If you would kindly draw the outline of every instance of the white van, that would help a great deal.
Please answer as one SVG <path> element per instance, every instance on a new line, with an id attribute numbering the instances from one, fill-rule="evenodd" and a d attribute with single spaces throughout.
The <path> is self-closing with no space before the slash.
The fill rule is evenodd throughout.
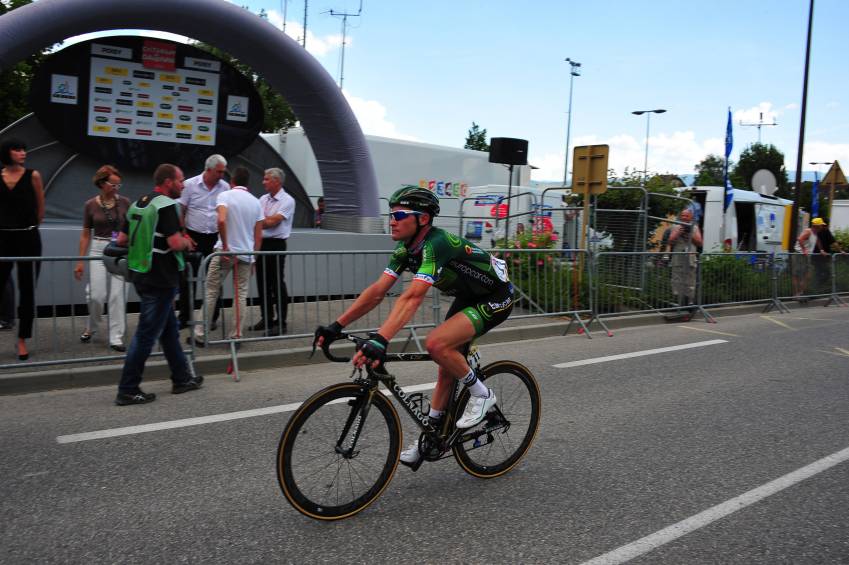
<path id="1" fill-rule="evenodd" d="M 760 194 L 749 190 L 732 189 L 733 198 L 725 214 L 724 238 L 730 241 L 732 250 L 746 251 L 777 252 L 790 250 L 789 240 L 793 202 L 779 197 Z M 701 205 L 703 213 L 699 223 L 703 234 L 704 242 L 703 249 L 707 252 L 721 251 L 723 247 L 723 235 L 722 230 L 724 187 L 692 187 L 686 191 L 692 193 L 689 197 Z"/>

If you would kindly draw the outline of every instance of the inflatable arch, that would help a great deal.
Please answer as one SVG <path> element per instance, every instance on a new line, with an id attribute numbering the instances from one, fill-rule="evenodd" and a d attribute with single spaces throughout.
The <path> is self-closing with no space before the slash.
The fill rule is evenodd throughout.
<path id="1" fill-rule="evenodd" d="M 0 16 L 0 68 L 7 68 L 38 50 L 72 36 L 93 32 L 123 29 L 150 29 L 185 35 L 217 46 L 250 65 L 287 99 L 309 138 L 319 166 L 327 208 L 323 224 L 326 228 L 362 232 L 377 232 L 381 230 L 376 177 L 366 142 L 360 127 L 339 88 L 322 66 L 297 43 L 265 20 L 234 4 L 221 0 L 124 0 L 118 2 L 104 2 L 100 0 L 40 0 Z"/>

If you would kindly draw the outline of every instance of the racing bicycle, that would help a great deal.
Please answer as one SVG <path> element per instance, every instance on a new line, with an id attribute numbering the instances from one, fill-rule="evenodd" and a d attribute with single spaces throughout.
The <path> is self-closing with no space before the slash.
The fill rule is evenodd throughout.
<path id="1" fill-rule="evenodd" d="M 393 396 L 421 431 L 418 442 L 421 455 L 417 464 L 411 466 L 415 472 L 424 461 L 431 462 L 453 456 L 463 470 L 478 478 L 494 478 L 506 473 L 516 466 L 529 449 L 537 433 L 541 410 L 539 387 L 532 373 L 519 363 L 502 359 L 481 368 L 478 350 L 469 344 L 465 353 L 478 377 L 495 391 L 498 401 L 488 412 L 481 423 L 467 430 L 455 427 L 469 398 L 469 391 L 456 380 L 443 418 L 437 429 L 428 417 L 428 398 L 421 392 L 406 392 L 385 369 L 386 363 L 431 360 L 428 353 L 387 353 L 385 362 L 374 369 L 368 366 L 352 371 L 352 381 L 328 386 L 307 399 L 291 417 L 280 439 L 277 458 L 278 480 L 284 495 L 296 510 L 309 517 L 328 521 L 347 518 L 365 509 L 382 494 L 395 473 L 403 443 L 401 421 L 389 395 Z M 338 339 L 352 342 L 358 347 L 369 338 L 342 333 Z M 321 350 L 330 361 L 345 362 L 350 360 L 332 354 L 326 341 Z M 379 389 L 381 383 L 388 391 Z"/>

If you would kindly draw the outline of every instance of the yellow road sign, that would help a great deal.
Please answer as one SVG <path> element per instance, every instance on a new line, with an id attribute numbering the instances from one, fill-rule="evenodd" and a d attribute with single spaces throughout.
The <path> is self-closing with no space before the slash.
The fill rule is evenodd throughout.
<path id="1" fill-rule="evenodd" d="M 591 145 L 587 146 L 578 146 L 574 148 L 573 159 L 573 171 L 572 192 L 580 194 L 601 194 L 607 191 L 607 182 L 609 149 L 609 145 Z"/>
<path id="2" fill-rule="evenodd" d="M 847 180 L 838 162 L 835 160 L 826 174 L 821 180 L 821 184 L 828 185 L 832 184 L 837 185 L 847 185 Z"/>

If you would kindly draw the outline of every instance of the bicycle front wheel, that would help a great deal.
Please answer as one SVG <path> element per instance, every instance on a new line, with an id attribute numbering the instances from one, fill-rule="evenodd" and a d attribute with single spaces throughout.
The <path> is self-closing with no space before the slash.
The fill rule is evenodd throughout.
<path id="1" fill-rule="evenodd" d="M 352 383 L 343 383 L 326 388 L 309 398 L 292 416 L 281 437 L 277 459 L 278 480 L 284 495 L 296 510 L 315 519 L 334 520 L 348 517 L 362 510 L 378 498 L 390 481 L 396 469 L 400 454 L 401 428 L 397 413 L 389 400 L 375 388 L 371 390 Z"/>
<path id="2" fill-rule="evenodd" d="M 530 371 L 521 364 L 511 361 L 498 361 L 481 369 L 483 382 L 496 393 L 497 403 L 487 414 L 482 423 L 466 431 L 459 442 L 453 446 L 453 453 L 460 466 L 467 472 L 479 478 L 492 478 L 502 475 L 512 469 L 528 451 L 537 433 L 541 411 L 541 402 L 538 384 Z M 455 421 L 460 418 L 470 394 L 465 389 L 458 400 Z"/>

